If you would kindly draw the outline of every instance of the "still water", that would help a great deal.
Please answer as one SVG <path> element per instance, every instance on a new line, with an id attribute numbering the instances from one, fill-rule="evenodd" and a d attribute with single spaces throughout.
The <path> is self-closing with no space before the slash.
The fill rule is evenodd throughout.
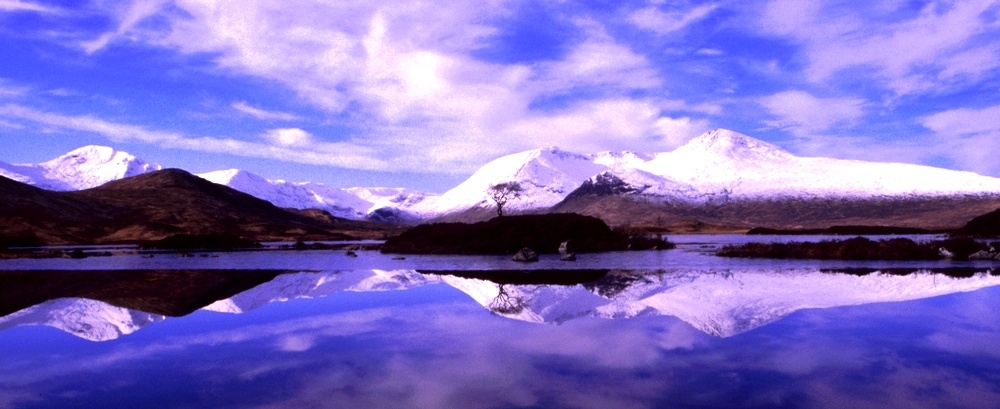
<path id="1" fill-rule="evenodd" d="M 372 407 L 834 407 L 1000 407 L 1000 278 L 989 263 L 904 263 L 900 265 L 717 259 L 706 254 L 727 239 L 690 240 L 671 251 L 585 255 L 576 264 L 544 259 L 529 272 L 496 257 L 408 257 L 404 261 L 367 251 L 352 259 L 336 251 L 232 253 L 185 258 L 160 254 L 152 259 L 129 256 L 75 260 L 0 261 L 0 312 L 0 408 L 129 407 L 197 408 Z"/>

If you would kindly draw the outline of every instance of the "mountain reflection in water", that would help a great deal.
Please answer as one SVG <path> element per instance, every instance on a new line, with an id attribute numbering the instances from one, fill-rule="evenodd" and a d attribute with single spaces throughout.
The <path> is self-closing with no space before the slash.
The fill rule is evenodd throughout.
<path id="1" fill-rule="evenodd" d="M 648 315 L 675 316 L 702 332 L 719 337 L 730 337 L 779 320 L 799 310 L 913 300 L 975 290 L 1000 284 L 1000 276 L 991 271 L 962 268 L 934 270 L 902 269 L 882 271 L 866 269 L 830 270 L 623 270 L 605 269 L 583 270 L 502 270 L 478 271 L 446 270 L 361 270 L 310 272 L 259 270 L 102 271 L 98 272 L 50 271 L 0 271 L 0 326 L 0 330 L 22 325 L 47 325 L 92 341 L 112 340 L 170 316 L 183 316 L 198 310 L 240 314 L 273 302 L 302 298 L 317 298 L 344 291 L 357 292 L 404 290 L 439 282 L 459 290 L 496 315 L 533 323 L 559 323 L 582 317 L 617 319 Z"/>

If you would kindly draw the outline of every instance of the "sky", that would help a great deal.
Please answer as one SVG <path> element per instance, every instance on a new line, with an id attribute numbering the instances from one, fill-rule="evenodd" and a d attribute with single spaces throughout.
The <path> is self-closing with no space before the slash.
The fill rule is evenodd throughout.
<path id="1" fill-rule="evenodd" d="M 616 150 L 665 153 L 706 131 L 723 127 L 767 141 L 798 155 L 931 165 L 1000 177 L 1000 23 L 1000 0 L 928 1 L 875 0 L 627 1 L 469 1 L 167 0 L 0 0 L 0 162 L 36 164 L 87 144 L 109 145 L 160 165 L 202 172 L 240 167 L 271 179 L 321 182 L 337 186 L 401 186 L 440 192 L 456 185 L 488 161 L 508 153 L 553 146 L 579 154 Z"/>

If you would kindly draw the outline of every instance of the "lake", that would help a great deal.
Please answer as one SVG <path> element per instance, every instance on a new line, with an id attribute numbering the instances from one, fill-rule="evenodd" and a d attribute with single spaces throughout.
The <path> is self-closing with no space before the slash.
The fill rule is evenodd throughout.
<path id="1" fill-rule="evenodd" d="M 544 255 L 539 263 L 519 264 L 502 257 L 408 256 L 403 260 L 365 250 L 350 258 L 341 251 L 261 252 L 109 257 L 0 261 L 0 408 L 133 407 L 175 408 L 396 407 L 546 408 L 555 407 L 853 407 L 1000 407 L 1000 278 L 993 262 L 866 262 L 744 260 L 711 257 L 711 251 L 727 243 L 769 238 L 737 236 L 677 236 L 678 249 L 658 252 L 583 254 L 575 264 Z"/>

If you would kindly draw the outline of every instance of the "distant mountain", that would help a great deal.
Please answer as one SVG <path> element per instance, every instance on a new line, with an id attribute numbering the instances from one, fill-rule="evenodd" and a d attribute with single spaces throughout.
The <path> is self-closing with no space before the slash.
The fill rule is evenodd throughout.
<path id="1" fill-rule="evenodd" d="M 79 148 L 49 161 L 38 164 L 14 165 L 0 161 L 0 176 L 47 190 L 65 191 L 89 189 L 111 181 L 142 174 L 161 169 L 160 165 L 144 161 L 128 153 L 108 147 L 90 145 Z"/>
<path id="2" fill-rule="evenodd" d="M 212 183 L 181 170 L 166 169 L 110 182 L 96 188 L 71 192 L 51 192 L 0 177 L 0 236 L 36 235 L 49 244 L 70 243 L 101 243 L 159 239 L 175 234 L 233 234 L 256 240 L 323 239 L 358 237 L 380 237 L 386 233 L 386 227 L 370 223 L 331 218 L 322 219 L 281 209 L 268 202 L 224 186 Z"/>
<path id="3" fill-rule="evenodd" d="M 306 182 L 297 183 L 280 180 L 270 180 L 243 170 L 232 169 L 199 174 L 198 176 L 215 183 L 224 185 L 270 202 L 280 207 L 299 209 L 318 209 L 326 211 L 336 217 L 355 220 L 369 220 L 394 223 L 415 222 L 419 217 L 407 211 L 407 209 L 433 195 L 402 188 L 337 188 L 318 183 Z"/>

